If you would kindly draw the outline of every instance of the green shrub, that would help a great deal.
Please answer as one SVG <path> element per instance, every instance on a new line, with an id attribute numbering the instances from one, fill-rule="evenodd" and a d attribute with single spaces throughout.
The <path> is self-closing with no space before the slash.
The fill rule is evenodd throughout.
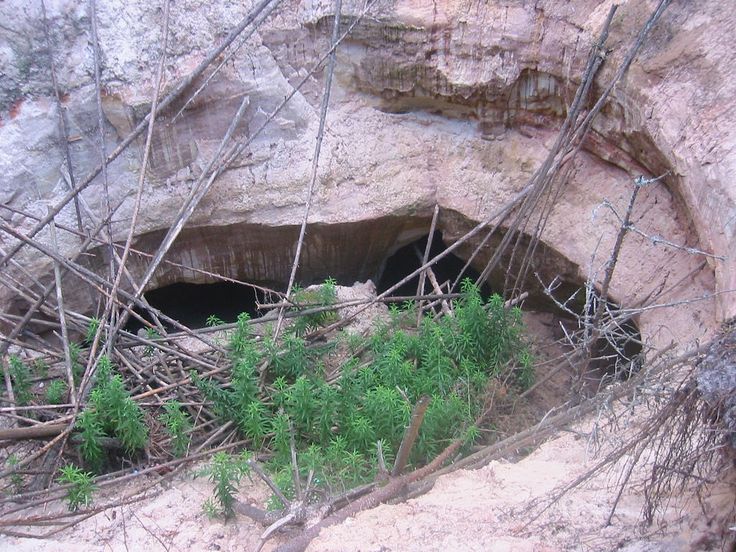
<path id="1" fill-rule="evenodd" d="M 68 507 L 70 511 L 75 511 L 81 506 L 85 507 L 92 503 L 92 494 L 94 490 L 94 486 L 92 482 L 92 474 L 83 471 L 76 466 L 68 465 L 61 469 L 61 475 L 57 481 L 63 485 L 69 484 L 71 486 L 67 492 L 67 497 Z"/>
<path id="2" fill-rule="evenodd" d="M 23 489 L 24 481 L 22 475 L 16 472 L 10 473 L 10 479 L 12 487 L 13 492 L 17 494 L 21 493 Z M 15 469 L 20 463 L 20 461 L 15 453 L 8 455 L 6 461 L 7 464 L 10 469 Z"/>
<path id="3" fill-rule="evenodd" d="M 115 373 L 105 385 L 93 391 L 90 396 L 91 402 L 95 407 L 105 432 L 120 439 L 127 454 L 132 454 L 137 450 L 144 447 L 148 439 L 148 430 L 143 421 L 143 411 L 132 399 L 123 382 L 122 377 Z"/>
<path id="4" fill-rule="evenodd" d="M 160 338 L 161 336 L 156 329 L 148 327 L 145 331 L 146 335 L 146 339 L 150 340 L 154 340 Z M 152 355 L 154 351 L 154 347 L 151 345 L 146 345 L 144 349 L 143 357 L 148 357 Z"/>
<path id="5" fill-rule="evenodd" d="M 324 283 L 315 289 L 302 289 L 297 286 L 293 289 L 292 296 L 292 300 L 297 306 L 293 309 L 297 312 L 318 307 L 327 307 L 335 304 L 337 298 L 336 281 L 331 278 L 327 278 Z M 338 315 L 336 310 L 326 310 L 319 312 L 297 317 L 290 328 L 294 335 L 301 336 L 333 323 L 338 320 Z"/>
<path id="6" fill-rule="evenodd" d="M 177 401 L 169 401 L 164 404 L 164 412 L 161 416 L 161 420 L 172 439 L 172 443 L 171 448 L 174 455 L 181 458 L 186 452 L 189 445 L 190 438 L 189 433 L 192 427 L 191 421 L 189 415 L 182 410 L 181 404 Z"/>
<path id="7" fill-rule="evenodd" d="M 55 379 L 50 382 L 45 392 L 45 400 L 47 404 L 56 405 L 63 403 L 68 389 L 66 382 L 60 379 Z"/>
<path id="8" fill-rule="evenodd" d="M 107 357 L 103 356 L 98 363 L 96 383 L 89 396 L 89 403 L 77 419 L 77 428 L 81 430 L 82 440 L 80 452 L 84 460 L 95 470 L 100 469 L 104 459 L 104 452 L 100 443 L 100 437 L 107 436 L 116 438 L 120 440 L 126 453 L 130 455 L 145 447 L 148 441 L 148 429 L 144 422 L 144 413 L 140 406 L 132 399 L 119 374 L 113 374 L 113 366 Z"/>
<path id="9" fill-rule="evenodd" d="M 80 379 L 83 375 L 84 367 L 80 361 L 82 348 L 76 343 L 72 342 L 69 345 L 72 373 L 75 384 L 78 384 Z"/>
<path id="10" fill-rule="evenodd" d="M 323 358 L 331 349 L 307 344 L 301 335 L 317 321 L 302 322 L 301 329 L 287 334 L 278 342 L 265 338 L 258 342 L 251 334 L 247 315 L 241 315 L 230 340 L 231 374 L 230 388 L 222 388 L 218 383 L 193 376 L 195 382 L 223 419 L 231 419 L 256 450 L 264 449 L 272 455 L 268 467 L 286 495 L 291 488 L 290 445 L 292 430 L 303 478 L 312 470 L 315 485 L 332 488 L 351 486 L 372 478 L 376 468 L 376 442 L 381 440 L 384 458 L 391 458 L 398 449 L 411 416 L 413 406 L 423 394 L 432 397 L 409 461 L 416 466 L 428 462 L 454 438 L 463 438 L 468 445 L 480 435 L 474 423 L 483 406 L 490 380 L 499 377 L 510 378 L 524 389 L 533 382 L 532 359 L 522 339 L 521 311 L 504 309 L 502 298 L 495 296 L 484 302 L 476 285 L 465 280 L 461 298 L 453 303 L 454 316 L 424 317 L 418 330 L 402 330 L 401 325 L 416 326 L 416 312 L 392 307 L 392 323 L 377 324 L 371 339 L 359 339 L 364 358 L 350 357 L 341 368 L 339 382 L 328 385 L 321 369 Z M 334 283 L 308 293 L 325 295 L 309 297 L 311 303 L 334 301 Z M 261 366 L 268 366 L 266 377 L 259 386 Z M 280 501 L 274 498 L 269 505 L 279 507 Z M 294 296 L 304 297 L 301 289 Z"/>
<path id="11" fill-rule="evenodd" d="M 33 367 L 33 371 L 41 377 L 48 377 L 48 365 L 42 358 L 38 358 L 34 360 Z"/>
<path id="12" fill-rule="evenodd" d="M 77 419 L 76 427 L 80 430 L 81 442 L 79 446 L 80 453 L 83 459 L 90 468 L 97 472 L 101 470 L 105 458 L 105 454 L 101 444 L 102 439 L 105 435 L 100 417 L 96 410 L 88 408 L 81 412 Z"/>
<path id="13" fill-rule="evenodd" d="M 203 505 L 205 511 L 210 517 L 221 516 L 229 520 L 234 514 L 234 510 L 236 487 L 242 477 L 249 474 L 250 469 L 249 464 L 250 454 L 246 451 L 236 456 L 221 451 L 213 455 L 209 466 L 204 470 L 214 485 L 214 497 Z"/>
<path id="14" fill-rule="evenodd" d="M 26 364 L 16 355 L 9 356 L 9 370 L 16 402 L 17 405 L 24 406 L 30 403 L 33 396 L 31 390 L 31 374 Z"/>
<path id="15" fill-rule="evenodd" d="M 224 324 L 224 321 L 217 316 L 213 314 L 207 317 L 206 322 L 206 326 L 209 327 L 216 327 Z"/>
<path id="16" fill-rule="evenodd" d="M 95 336 L 100 326 L 101 320 L 93 316 L 90 320 L 87 326 L 84 340 L 85 344 L 90 345 L 92 344 Z"/>

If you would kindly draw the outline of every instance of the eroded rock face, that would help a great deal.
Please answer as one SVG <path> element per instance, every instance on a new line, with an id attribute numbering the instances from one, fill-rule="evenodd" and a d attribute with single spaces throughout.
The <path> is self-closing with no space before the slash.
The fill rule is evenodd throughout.
<path id="1" fill-rule="evenodd" d="M 590 48 L 611 3 L 508 2 L 473 5 L 451 0 L 430 3 L 396 0 L 377 2 L 340 47 L 333 90 L 300 278 L 306 281 L 339 271 L 356 279 L 371 277 L 387 256 L 427 231 L 435 203 L 441 206 L 440 228 L 448 244 L 499 209 L 523 187 L 548 153 L 577 85 Z M 542 241 L 553 260 L 538 262 L 541 280 L 601 278 L 619 225 L 613 210 L 624 213 L 636 175 L 672 174 L 640 194 L 632 219 L 641 232 L 726 257 L 703 257 L 632 233 L 626 238 L 610 294 L 622 305 L 683 301 L 735 288 L 736 276 L 730 256 L 734 246 L 734 128 L 732 111 L 734 44 L 722 38 L 734 34 L 734 12 L 715 1 L 704 5 L 676 2 L 667 9 L 638 58 L 599 117 L 551 211 Z M 152 252 L 220 142 L 244 96 L 248 107 L 234 138 L 249 139 L 326 50 L 334 14 L 331 2 L 286 2 L 221 68 L 193 103 L 178 102 L 163 114 L 156 128 L 134 245 Z M 201 203 L 168 258 L 182 264 L 252 279 L 279 278 L 290 269 L 296 229 L 302 218 L 317 128 L 323 73 L 315 74 L 215 184 Z M 2 3 L 0 17 L 18 22 L 15 33 L 0 28 L 2 65 L 13 68 L 0 77 L 0 163 L 2 203 L 40 217 L 68 188 L 60 170 L 64 156 L 50 84 L 46 44 L 38 10 L 16 0 Z M 140 2 L 98 3 L 106 142 L 109 152 L 149 110 L 154 71 L 161 51 L 162 10 Z M 88 14 L 79 3 L 60 0 L 47 6 L 51 41 L 70 132 L 75 175 L 82 177 L 100 160 Z M 164 91 L 173 88 L 249 9 L 240 3 L 172 2 Z M 736 300 L 727 293 L 674 308 L 646 310 L 639 318 L 643 336 L 655 346 L 699 338 L 736 310 Z M 115 240 L 123 241 L 129 228 L 143 145 L 142 137 L 109 167 L 110 203 L 122 203 L 112 220 Z M 632 0 L 621 5 L 612 26 L 608 56 L 593 92 L 605 87 L 654 3 Z M 34 275 L 48 274 L 51 262 L 26 247 L 16 259 Z M 81 196 L 97 218 L 106 212 L 101 176 Z M 152 286 L 207 277 L 164 266 Z M 2 208 L 0 216 L 18 229 L 29 230 L 35 221 Z M 90 303 L 89 295 L 69 285 L 69 301 L 82 309 Z M 69 256 L 79 244 L 78 237 L 60 231 L 62 251 Z M 354 22 L 363 6 L 349 1 L 344 7 L 344 25 Z M 71 229 L 78 223 L 71 203 L 57 219 Z M 146 264 L 134 257 L 130 266 L 133 276 L 141 276 Z M 492 252 L 486 249 L 475 259 L 481 270 Z M 0 298 L 7 305 L 15 292 L 3 287 Z M 84 261 L 102 271 L 102 258 Z M 14 241 L 2 233 L 4 251 Z M 92 226 L 90 215 L 83 213 L 83 224 Z"/>

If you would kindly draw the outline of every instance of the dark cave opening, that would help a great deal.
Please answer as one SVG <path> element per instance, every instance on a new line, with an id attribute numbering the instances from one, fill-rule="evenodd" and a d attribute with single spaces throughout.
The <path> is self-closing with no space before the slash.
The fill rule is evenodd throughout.
<path id="1" fill-rule="evenodd" d="M 234 322 L 241 312 L 247 312 L 254 318 L 263 315 L 257 308 L 257 302 L 264 302 L 264 293 L 250 287 L 228 282 L 219 282 L 208 284 L 176 283 L 146 292 L 144 297 L 152 306 L 171 318 L 193 329 L 206 327 L 208 316 L 214 315 L 225 323 Z M 378 293 L 381 293 L 421 266 L 421 258 L 426 247 L 428 235 L 401 248 L 386 260 L 377 278 Z M 454 282 L 465 264 L 464 260 L 450 253 L 431 268 L 441 286 L 447 281 Z M 393 296 L 412 296 L 417 293 L 418 275 L 394 292 Z M 446 250 L 441 232 L 437 231 L 433 237 L 430 256 L 435 256 Z M 131 318 L 124 329 L 135 333 L 144 326 L 138 319 Z M 464 276 L 475 280 L 479 274 L 471 267 L 464 272 Z M 484 297 L 490 296 L 493 291 L 489 285 L 482 285 L 481 290 Z M 337 280 L 339 285 L 351 286 L 355 280 L 342 278 Z M 135 309 L 138 314 L 151 323 L 151 315 L 140 309 Z M 428 279 L 425 284 L 425 294 L 435 293 Z M 269 287 L 282 291 L 286 288 L 285 284 L 272 283 Z M 305 287 L 310 284 L 323 282 L 324 277 L 301 283 Z M 167 330 L 175 331 L 175 328 L 166 327 Z"/>
<path id="2" fill-rule="evenodd" d="M 255 318 L 261 315 L 257 308 L 257 301 L 263 301 L 264 294 L 254 288 L 232 282 L 218 282 L 208 284 L 176 283 L 146 292 L 144 296 L 151 306 L 171 318 L 192 329 L 205 328 L 209 316 L 214 316 L 226 323 L 234 323 L 240 313 L 246 312 Z M 125 327 L 126 331 L 135 332 L 144 326 L 139 320 L 131 317 Z M 150 322 L 151 316 L 137 308 L 137 313 Z M 176 331 L 176 329 L 164 324 L 167 330 Z"/>
<path id="3" fill-rule="evenodd" d="M 401 248 L 385 261 L 382 271 L 378 278 L 377 289 L 378 293 L 383 293 L 422 265 L 422 260 L 429 236 L 427 235 Z M 448 281 L 453 283 L 465 265 L 465 261 L 451 253 L 431 267 L 444 293 L 448 290 L 443 284 Z M 390 295 L 394 296 L 412 296 L 416 294 L 419 282 L 418 274 L 408 282 L 404 284 Z M 433 236 L 430 251 L 430 259 L 446 250 L 441 231 L 436 231 Z M 464 273 L 463 278 L 478 279 L 479 273 L 470 266 Z M 482 295 L 487 298 L 493 293 L 492 288 L 485 283 L 481 288 Z M 425 279 L 425 294 L 435 294 L 430 282 Z"/>

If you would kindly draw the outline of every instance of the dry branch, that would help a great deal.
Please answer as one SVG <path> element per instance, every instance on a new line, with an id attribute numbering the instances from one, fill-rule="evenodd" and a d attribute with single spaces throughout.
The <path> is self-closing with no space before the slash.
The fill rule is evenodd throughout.
<path id="1" fill-rule="evenodd" d="M 428 262 L 437 222 L 438 221 L 440 209 L 438 204 L 436 204 L 434 209 L 426 246 L 425 249 L 424 254 L 421 259 L 421 264 L 424 265 Z M 426 272 L 420 273 L 416 296 L 420 296 L 424 295 Z M 417 315 L 417 327 L 420 327 L 423 309 L 422 308 L 423 305 L 421 299 L 418 304 Z"/>
<path id="2" fill-rule="evenodd" d="M 72 191 L 75 187 L 73 166 L 69 146 L 69 136 L 68 129 L 60 94 L 53 57 L 54 49 L 52 48 L 46 11 L 44 0 L 41 0 L 41 7 L 44 31 L 45 38 L 49 57 L 49 66 L 57 112 L 59 127 L 63 142 L 65 157 L 66 167 L 69 177 L 69 185 Z M 74 203 L 79 233 L 83 232 L 83 228 L 78 195 L 74 195 Z"/>
<path id="3" fill-rule="evenodd" d="M 424 394 L 416 403 L 412 412 L 411 419 L 400 445 L 391 474 L 392 477 L 399 476 L 405 468 L 415 441 L 417 437 L 430 401 L 430 397 Z"/>
<path id="4" fill-rule="evenodd" d="M 19 323 L 17 323 L 8 335 L 8 339 L 12 340 L 18 336 L 23 330 L 27 324 L 50 295 L 54 288 L 54 284 L 45 287 L 39 297 L 31 305 Z M 90 236 L 85 239 L 80 247 L 79 251 L 69 260 L 75 264 L 92 241 L 94 239 Z M 122 201 L 113 209 L 108 217 L 99 224 L 91 234 L 95 235 L 102 229 L 102 225 L 108 222 L 111 216 L 115 213 L 122 203 Z M 8 347 L 8 342 L 4 339 L 0 339 L 0 355 L 4 355 Z M 67 270 L 66 266 L 62 266 L 62 277 Z M 4 208 L 13 210 L 7 205 L 2 205 L 3 209 Z"/>
<path id="5" fill-rule="evenodd" d="M 0 229 L 30 245 L 45 255 L 55 260 L 92 286 L 103 296 L 109 295 L 107 289 L 112 285 L 107 280 L 78 264 L 68 260 L 42 244 L 20 233 L 5 223 L 0 223 Z M 183 331 L 188 335 L 201 341 L 213 349 L 225 353 L 224 349 L 216 344 L 204 338 L 201 333 L 195 332 L 159 311 L 152 308 L 140 299 L 136 298 L 129 292 L 119 289 L 118 293 L 126 300 L 131 302 L 136 306 L 147 310 L 165 322 Z M 132 308 L 127 304 L 127 313 L 131 314 Z"/>
<path id="6" fill-rule="evenodd" d="M 64 307 L 62 284 L 61 270 L 58 262 L 54 262 L 53 266 L 56 295 L 64 356 L 67 381 L 71 396 L 72 403 L 76 403 L 77 397 L 72 370 L 72 361 L 70 348 L 66 314 Z M 53 222 L 50 226 L 52 243 L 55 253 L 59 254 L 59 249 L 55 226 Z"/>
<path id="7" fill-rule="evenodd" d="M 163 264 L 170 267 L 190 271 L 209 278 L 224 282 L 228 282 L 249 287 L 264 293 L 282 297 L 283 293 L 270 288 L 232 278 L 196 267 L 183 264 L 164 259 Z M 102 230 L 104 225 L 108 227 L 112 216 L 122 204 L 122 200 L 95 228 L 88 236 L 55 220 L 54 224 L 57 228 L 86 239 L 80 247 L 80 252 L 71 260 L 74 261 L 87 250 L 92 242 L 102 245 L 106 245 L 107 241 L 97 236 Z M 39 222 L 41 218 L 29 212 L 4 204 L 0 204 L 1 208 Z M 149 259 L 153 258 L 152 254 L 131 247 L 130 252 L 138 256 Z M 124 244 L 117 244 L 113 243 L 112 246 L 115 252 L 114 256 L 119 256 L 119 252 L 124 248 Z"/>
<path id="8" fill-rule="evenodd" d="M 304 213 L 301 224 L 297 245 L 286 291 L 286 298 L 290 297 L 295 282 L 296 274 L 299 264 L 315 187 L 317 179 L 317 175 L 326 119 L 330 96 L 335 64 L 339 33 L 342 5 L 342 0 L 335 0 L 335 14 L 328 66 L 320 112 L 319 128 L 316 138 L 312 162 L 312 172 L 305 202 Z M 283 321 L 283 309 L 280 309 L 278 318 L 274 332 L 274 338 L 278 337 Z"/>
<path id="9" fill-rule="evenodd" d="M 5 440 L 12 440 L 33 439 L 44 438 L 58 435 L 67 427 L 66 424 L 57 424 L 53 425 L 41 425 L 29 427 L 23 427 L 7 429 L 0 429 L 0 441 Z"/>
<path id="10" fill-rule="evenodd" d="M 170 15 L 170 1 L 166 0 L 164 4 L 164 20 L 162 32 L 162 43 L 160 57 L 156 72 L 146 137 L 139 175 L 138 184 L 129 230 L 121 257 L 118 264 L 118 270 L 115 276 L 107 299 L 101 321 L 114 320 L 113 307 L 125 268 L 135 230 L 136 223 L 139 215 L 140 206 L 151 147 L 159 97 L 159 93 L 161 89 L 168 42 Z M 84 395 L 86 386 L 96 367 L 99 359 L 95 359 L 96 350 L 103 331 L 103 326 L 101 323 L 94 336 L 85 373 L 79 386 L 80 394 Z M 125 312 L 109 329 L 107 337 L 108 341 L 108 347 L 113 347 L 117 336 L 117 332 L 123 325 L 127 319 Z"/>
<path id="11" fill-rule="evenodd" d="M 455 454 L 462 444 L 462 440 L 455 440 L 434 459 L 431 463 L 408 474 L 402 476 L 391 478 L 385 486 L 379 488 L 367 495 L 358 499 L 343 509 L 305 530 L 299 536 L 276 548 L 276 552 L 302 552 L 319 533 L 323 529 L 342 522 L 349 517 L 354 516 L 360 512 L 377 506 L 397 496 L 404 491 L 409 484 L 424 479 L 436 471 L 449 459 Z"/>
<path id="12" fill-rule="evenodd" d="M 106 154 L 107 148 L 105 136 L 105 119 L 102 104 L 102 90 L 100 74 L 100 50 L 98 36 L 97 23 L 96 0 L 89 0 L 88 9 L 90 21 L 91 39 L 94 64 L 95 96 L 97 111 L 97 119 L 102 180 L 105 200 L 105 219 L 108 221 L 106 225 L 110 257 L 109 274 L 112 279 L 115 273 L 115 262 L 113 254 L 114 241 L 113 240 L 112 225 L 110 221 L 112 210 L 110 200 Z"/>
<path id="13" fill-rule="evenodd" d="M 531 188 L 530 193 L 526 195 L 520 203 L 519 209 L 503 237 L 500 244 L 496 249 L 477 280 L 479 284 L 485 282 L 491 272 L 499 263 L 516 235 L 518 245 L 524 227 L 539 203 L 540 199 L 550 187 L 563 159 L 570 152 L 573 138 L 579 128 L 575 124 L 583 106 L 598 70 L 605 59 L 600 53 L 604 51 L 604 45 L 607 39 L 611 22 L 618 6 L 613 4 L 610 9 L 601 31 L 598 39 L 591 49 L 584 73 L 574 99 L 556 139 L 545 160 L 533 176 L 529 184 Z M 509 271 L 513 263 L 509 262 Z M 512 262 L 514 254 L 512 250 Z"/>

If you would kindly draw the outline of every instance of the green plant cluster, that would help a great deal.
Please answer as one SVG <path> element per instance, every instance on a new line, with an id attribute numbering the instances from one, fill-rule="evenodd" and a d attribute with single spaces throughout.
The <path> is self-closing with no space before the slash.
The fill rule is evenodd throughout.
<path id="1" fill-rule="evenodd" d="M 67 501 L 69 510 L 74 511 L 78 510 L 80 506 L 85 507 L 91 504 L 94 487 L 92 480 L 92 474 L 87 472 L 82 471 L 79 467 L 72 465 L 68 465 L 61 468 L 61 476 L 56 480 L 63 485 L 71 485 L 67 492 Z"/>
<path id="2" fill-rule="evenodd" d="M 156 329 L 148 327 L 145 331 L 146 335 L 146 339 L 151 340 L 155 340 L 160 338 L 161 336 Z M 146 345 L 144 349 L 143 356 L 148 357 L 152 356 L 154 352 L 154 347 L 151 345 Z"/>
<path id="3" fill-rule="evenodd" d="M 22 406 L 29 405 L 35 397 L 32 388 L 32 379 L 36 377 L 47 378 L 49 369 L 47 364 L 41 359 L 37 359 L 29 366 L 18 355 L 9 355 L 8 360 L 9 372 L 17 405 Z M 53 378 L 45 391 L 43 398 L 46 404 L 56 405 L 64 402 L 68 388 L 67 384 L 63 379 Z M 70 349 L 72 364 L 72 370 L 76 380 L 81 374 L 82 367 L 79 361 L 81 350 L 77 344 L 70 342 Z"/>
<path id="4" fill-rule="evenodd" d="M 24 406 L 29 404 L 33 396 L 31 389 L 31 373 L 27 365 L 16 355 L 11 355 L 8 360 L 10 377 L 12 381 L 16 404 L 20 406 Z"/>
<path id="5" fill-rule="evenodd" d="M 192 428 L 191 420 L 188 414 L 182 410 L 182 405 L 177 401 L 169 401 L 164 404 L 164 412 L 161 416 L 161 420 L 172 439 L 171 444 L 171 449 L 174 455 L 181 458 L 186 452 L 190 441 L 190 432 Z"/>
<path id="6" fill-rule="evenodd" d="M 292 301 L 297 305 L 293 310 L 298 312 L 317 307 L 326 307 L 334 304 L 337 299 L 336 281 L 331 278 L 327 278 L 323 284 L 315 288 L 309 289 L 305 289 L 295 286 L 292 293 Z M 310 314 L 296 318 L 290 330 L 297 336 L 301 336 L 337 321 L 338 317 L 336 310 L 326 310 Z"/>
<path id="7" fill-rule="evenodd" d="M 9 355 L 8 360 L 9 373 L 17 406 L 28 406 L 34 398 L 34 394 L 32 390 L 32 378 L 37 377 L 44 378 L 48 376 L 49 368 L 46 362 L 40 358 L 35 359 L 29 367 L 18 355 Z M 54 379 L 46 390 L 44 398 L 46 404 L 62 404 L 67 390 L 67 384 L 62 380 Z M 83 372 L 83 366 L 80 361 L 82 347 L 74 342 L 70 342 L 69 347 L 73 377 L 75 382 L 79 380 Z M 83 343 L 90 344 L 101 322 L 94 317 L 89 323 Z"/>
<path id="8" fill-rule="evenodd" d="M 41 377 L 44 378 L 48 376 L 49 369 L 48 365 L 44 360 L 40 358 L 36 358 L 33 363 L 33 371 Z"/>
<path id="9" fill-rule="evenodd" d="M 209 517 L 221 516 L 225 518 L 231 518 L 234 514 L 235 494 L 237 489 L 237 485 L 242 478 L 250 473 L 249 461 L 251 457 L 250 453 L 246 451 L 236 456 L 221 451 L 214 454 L 209 465 L 204 472 L 214 485 L 214 496 L 205 502 L 204 510 Z"/>
<path id="10" fill-rule="evenodd" d="M 67 384 L 62 380 L 57 378 L 50 382 L 45 392 L 45 400 L 47 404 L 55 405 L 62 404 L 64 401 L 68 388 Z"/>
<path id="11" fill-rule="evenodd" d="M 87 327 L 84 339 L 84 343 L 88 345 L 92 345 L 95 336 L 100 326 L 101 322 L 99 318 L 94 317 L 90 319 Z"/>
<path id="12" fill-rule="evenodd" d="M 76 385 L 82 377 L 84 370 L 84 366 L 80 360 L 82 349 L 80 345 L 74 342 L 70 342 L 69 345 L 70 356 L 73 379 Z"/>
<path id="13" fill-rule="evenodd" d="M 13 492 L 18 494 L 22 492 L 24 483 L 23 478 L 16 470 L 10 474 L 10 480 Z M 18 466 L 20 464 L 20 460 L 17 455 L 14 453 L 8 456 L 6 460 L 6 464 L 10 470 L 15 470 Z"/>
<path id="14" fill-rule="evenodd" d="M 206 326 L 209 327 L 216 327 L 225 324 L 225 323 L 222 319 L 217 316 L 213 314 L 209 316 L 208 316 L 206 320 Z"/>
<path id="15" fill-rule="evenodd" d="M 113 365 L 107 357 L 103 356 L 98 363 L 96 384 L 90 393 L 89 403 L 77 419 L 77 427 L 81 432 L 80 452 L 84 460 L 93 470 L 98 471 L 102 468 L 106 455 L 101 443 L 102 437 L 113 437 L 119 439 L 126 453 L 132 455 L 148 443 L 148 429 L 145 423 L 142 409 L 131 397 L 123 382 L 121 374 L 114 374 Z"/>
<path id="16" fill-rule="evenodd" d="M 376 466 L 376 443 L 381 440 L 384 458 L 390 462 L 398 449 L 414 405 L 422 395 L 430 396 L 431 400 L 410 460 L 415 466 L 428 462 L 457 436 L 476 437 L 479 431 L 472 425 L 482 407 L 490 380 L 505 373 L 520 386 L 529 385 L 532 377 L 531 358 L 523 341 L 520 310 L 505 309 L 501 297 L 495 296 L 484 302 L 477 287 L 469 280 L 462 285 L 462 298 L 454 303 L 454 315 L 440 318 L 425 316 L 418 331 L 400 329 L 401 313 L 394 310 L 394 323 L 377 327 L 368 344 L 366 358 L 352 357 L 342 368 L 339 383 L 330 385 L 324 378 L 320 356 L 324 351 L 308 346 L 297 331 L 284 337 L 277 346 L 271 341 L 259 342 L 251 335 L 247 314 L 241 315 L 230 343 L 232 366 L 229 389 L 224 389 L 214 382 L 194 376 L 195 382 L 221 417 L 234 421 L 244 436 L 251 439 L 253 450 L 267 450 L 271 455 L 269 468 L 286 497 L 291 494 L 290 439 L 293 430 L 299 458 L 299 467 L 305 477 L 311 472 L 315 483 L 324 487 L 353 486 L 374 477 Z M 259 393 L 259 367 L 268 366 L 265 392 Z"/>

